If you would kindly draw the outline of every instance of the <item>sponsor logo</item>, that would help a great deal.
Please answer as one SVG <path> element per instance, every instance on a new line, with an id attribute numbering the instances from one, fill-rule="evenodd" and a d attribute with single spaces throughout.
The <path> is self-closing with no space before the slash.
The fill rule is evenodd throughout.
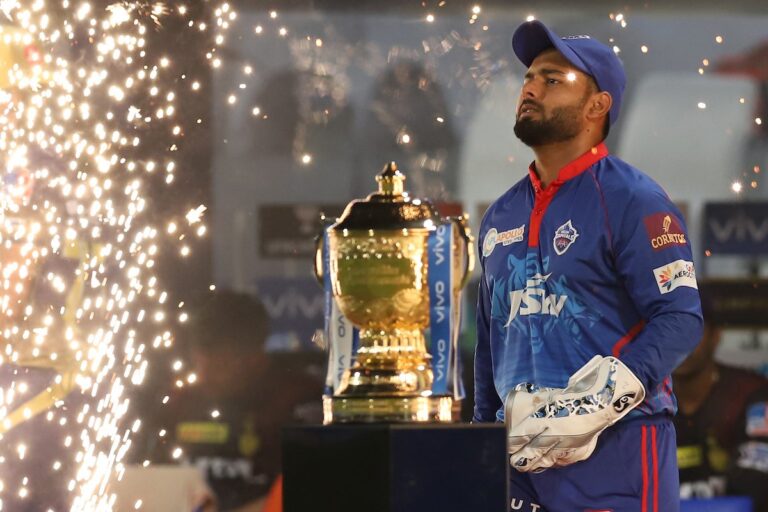
<path id="1" fill-rule="evenodd" d="M 735 215 L 724 218 L 713 218 L 708 221 L 708 226 L 716 241 L 722 243 L 747 242 L 762 243 L 768 240 L 768 219 L 764 218 L 762 219 L 749 216 L 744 210 L 739 210 Z"/>
<path id="2" fill-rule="evenodd" d="M 439 265 L 443 263 L 445 259 L 445 253 L 447 241 L 448 229 L 444 223 L 438 226 L 436 233 L 436 242 L 434 246 L 435 263 Z"/>
<path id="3" fill-rule="evenodd" d="M 623 395 L 613 402 L 613 407 L 616 412 L 619 413 L 623 412 L 630 404 L 632 399 L 634 399 L 636 395 L 634 392 L 630 392 Z"/>
<path id="4" fill-rule="evenodd" d="M 268 476 L 262 473 L 255 474 L 252 461 L 246 458 L 206 457 L 195 458 L 194 465 L 205 474 L 216 479 L 233 479 L 242 480 L 249 483 L 260 484 L 265 484 L 268 480 Z"/>
<path id="5" fill-rule="evenodd" d="M 572 221 L 569 219 L 566 223 L 557 228 L 553 240 L 553 247 L 558 255 L 562 255 L 566 252 L 579 236 L 578 232 L 572 225 Z"/>
<path id="6" fill-rule="evenodd" d="M 545 287 L 545 283 L 552 273 L 544 275 L 537 273 L 531 279 L 527 280 L 526 288 L 521 290 L 514 290 L 510 292 L 510 313 L 505 327 L 509 326 L 518 315 L 523 316 L 535 314 L 551 315 L 557 317 L 562 310 L 569 296 L 564 295 L 548 294 Z"/>
<path id="7" fill-rule="evenodd" d="M 749 436 L 768 436 L 768 403 L 763 402 L 753 404 L 748 408 L 747 413 L 746 431 Z"/>
<path id="8" fill-rule="evenodd" d="M 561 39 L 566 40 L 571 40 L 586 39 L 590 39 L 592 38 L 588 35 L 573 35 L 569 36 L 565 36 L 561 37 Z"/>
<path id="9" fill-rule="evenodd" d="M 677 260 L 663 266 L 653 269 L 653 271 L 658 287 L 661 294 L 669 293 L 679 287 L 684 286 L 698 289 L 696 279 L 694 266 L 692 262 L 684 260 Z"/>
<path id="10" fill-rule="evenodd" d="M 687 242 L 686 236 L 682 227 L 674 215 L 666 212 L 662 212 L 644 217 L 644 222 L 649 238 L 650 243 L 654 251 L 658 251 L 669 246 L 680 245 L 685 245 Z"/>
<path id="11" fill-rule="evenodd" d="M 753 441 L 742 444 L 739 448 L 739 457 L 736 465 L 741 468 L 750 469 L 768 473 L 768 444 L 760 442 Z"/>
<path id="12" fill-rule="evenodd" d="M 499 233 L 495 228 L 491 228 L 486 235 L 483 242 L 483 256 L 488 257 L 493 251 L 498 243 L 506 246 L 518 242 L 523 241 L 524 237 L 525 225 L 521 225 L 520 227 Z"/>

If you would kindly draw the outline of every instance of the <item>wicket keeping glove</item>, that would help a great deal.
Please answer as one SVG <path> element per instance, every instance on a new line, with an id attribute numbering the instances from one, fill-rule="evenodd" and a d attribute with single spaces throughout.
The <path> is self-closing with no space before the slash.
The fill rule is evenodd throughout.
<path id="1" fill-rule="evenodd" d="M 619 360 L 613 357 L 596 356 L 570 377 L 566 389 L 548 388 L 540 390 L 515 389 L 508 394 L 505 403 L 505 420 L 508 436 L 508 449 L 512 466 L 520 472 L 539 472 L 551 467 L 565 466 L 588 458 L 594 450 L 599 434 L 608 427 L 618 421 L 645 399 L 645 389 L 637 377 Z"/>

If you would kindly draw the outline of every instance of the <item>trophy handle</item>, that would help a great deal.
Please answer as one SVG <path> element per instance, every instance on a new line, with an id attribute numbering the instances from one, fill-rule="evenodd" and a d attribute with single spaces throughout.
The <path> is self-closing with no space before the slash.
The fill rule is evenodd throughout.
<path id="1" fill-rule="evenodd" d="M 468 217 L 465 213 L 464 215 L 451 217 L 449 219 L 454 225 L 465 246 L 466 255 L 463 274 L 460 280 L 459 289 L 463 289 L 466 285 L 474 269 L 475 261 L 473 243 L 473 239 L 467 224 Z"/>
<path id="2" fill-rule="evenodd" d="M 315 245 L 314 268 L 313 268 L 315 277 L 320 286 L 324 287 L 323 255 L 324 245 L 324 231 L 315 237 Z"/>

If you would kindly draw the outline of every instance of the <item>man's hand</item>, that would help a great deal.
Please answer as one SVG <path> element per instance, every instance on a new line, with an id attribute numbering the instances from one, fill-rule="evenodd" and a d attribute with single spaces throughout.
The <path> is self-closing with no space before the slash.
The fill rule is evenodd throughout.
<path id="1" fill-rule="evenodd" d="M 516 389 L 508 394 L 505 403 L 505 419 L 508 435 L 508 449 L 512 466 L 520 472 L 539 472 L 551 467 L 565 466 L 588 458 L 594 450 L 598 435 L 606 428 L 615 423 L 644 400 L 645 391 L 640 381 L 622 362 L 613 357 L 596 356 L 570 377 L 566 389 L 548 388 L 533 391 Z"/>

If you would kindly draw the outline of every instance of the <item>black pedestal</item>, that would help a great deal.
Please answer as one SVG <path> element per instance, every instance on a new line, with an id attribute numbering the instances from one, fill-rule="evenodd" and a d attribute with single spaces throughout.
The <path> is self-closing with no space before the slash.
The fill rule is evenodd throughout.
<path id="1" fill-rule="evenodd" d="M 503 425 L 433 424 L 375 424 L 289 427 L 283 430 L 284 512 L 506 512 L 507 464 L 505 432 Z"/>

